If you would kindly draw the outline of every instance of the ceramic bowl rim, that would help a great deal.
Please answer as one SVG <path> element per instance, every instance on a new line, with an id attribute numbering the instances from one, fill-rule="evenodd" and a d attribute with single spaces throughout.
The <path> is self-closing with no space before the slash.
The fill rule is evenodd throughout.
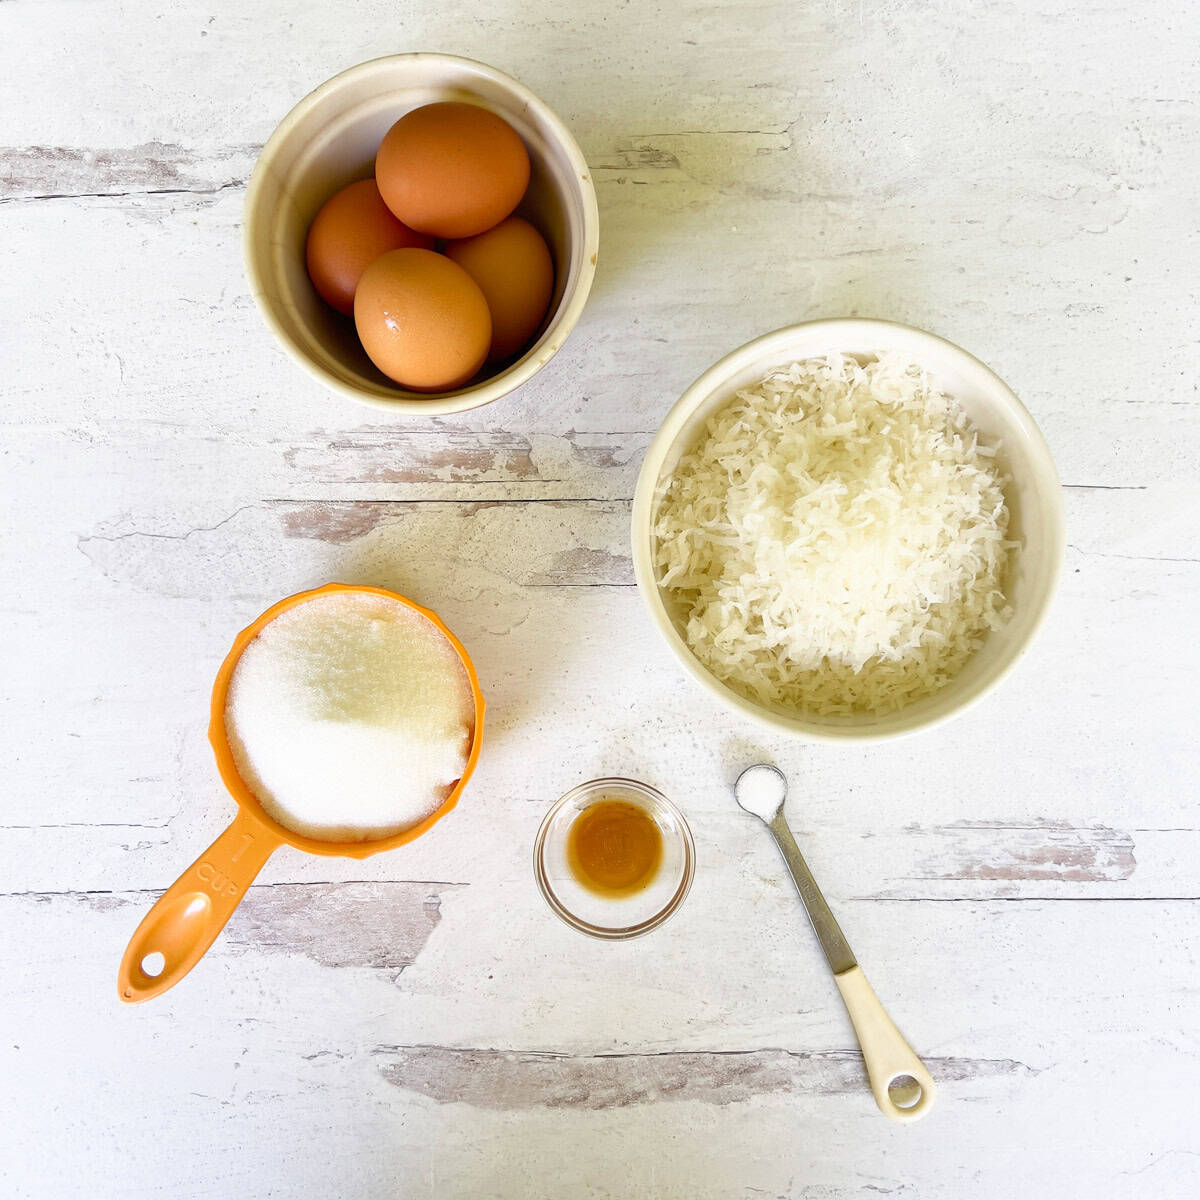
<path id="1" fill-rule="evenodd" d="M 738 347 L 709 367 L 688 387 L 669 412 L 647 450 L 637 481 L 631 515 L 632 554 L 636 583 L 653 625 L 683 669 L 720 703 L 751 718 L 758 725 L 808 741 L 834 743 L 884 741 L 932 728 L 966 712 L 1001 684 L 1027 652 L 1047 618 L 1060 580 L 1065 547 L 1065 515 L 1057 471 L 1041 430 L 1013 391 L 985 363 L 945 338 L 899 322 L 868 318 L 830 318 L 792 324 L 762 335 Z M 821 331 L 832 349 L 882 329 L 898 335 L 920 363 L 923 350 L 950 357 L 988 393 L 989 403 L 1022 431 L 1035 463 L 1034 472 L 1047 494 L 1055 497 L 1044 514 L 1048 520 L 1047 569 L 1043 575 L 1037 606 L 1023 640 L 1013 645 L 988 677 L 957 702 L 940 711 L 905 719 L 906 708 L 882 718 L 883 726 L 821 725 L 800 715 L 786 716 L 753 703 L 716 679 L 694 656 L 672 621 L 661 596 L 651 554 L 651 524 L 656 493 L 665 462 L 694 412 L 744 369 L 758 362 L 764 370 L 789 358 L 787 347 L 799 338 Z"/>
<path id="2" fill-rule="evenodd" d="M 317 86 L 293 106 L 268 138 L 253 168 L 243 203 L 242 259 L 255 304 L 279 346 L 308 374 L 342 396 L 392 414 L 440 416 L 473 410 L 506 396 L 538 373 L 556 355 L 582 316 L 594 279 L 599 239 L 599 211 L 591 172 L 573 135 L 550 107 L 518 80 L 489 65 L 467 57 L 436 52 L 419 51 L 378 57 L 349 67 Z M 548 127 L 571 166 L 583 209 L 581 268 L 573 290 L 565 295 L 540 340 L 551 339 L 537 355 L 529 354 L 499 374 L 473 386 L 423 399 L 404 393 L 391 400 L 364 391 L 332 374 L 297 345 L 268 305 L 255 254 L 261 232 L 259 221 L 252 217 L 274 159 L 294 126 L 331 94 L 359 77 L 419 63 L 439 65 L 485 77 L 512 96 L 514 103 L 533 112 Z"/>

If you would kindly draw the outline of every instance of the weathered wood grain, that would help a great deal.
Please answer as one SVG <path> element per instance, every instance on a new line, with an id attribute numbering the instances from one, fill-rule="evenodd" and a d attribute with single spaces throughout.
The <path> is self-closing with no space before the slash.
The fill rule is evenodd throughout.
<path id="1" fill-rule="evenodd" d="M 775 1050 L 704 1052 L 660 1052 L 652 1054 L 603 1054 L 591 1056 L 418 1046 L 376 1048 L 383 1079 L 400 1089 L 439 1102 L 516 1112 L 532 1108 L 602 1110 L 654 1104 L 662 1101 L 724 1106 L 776 1094 L 861 1095 L 865 1076 L 860 1054 L 853 1052 L 822 1053 Z M 985 1079 L 998 1075 L 1032 1073 L 1026 1066 L 1010 1061 L 976 1061 L 928 1057 L 925 1065 L 940 1083 Z"/>
<path id="2" fill-rule="evenodd" d="M 466 885 L 441 882 L 347 882 L 261 885 L 251 886 L 221 936 L 220 953 L 300 954 L 326 967 L 356 967 L 398 972 L 412 964 L 439 922 L 442 893 Z M 156 892 L 96 892 L 37 893 L 20 899 L 61 907 L 81 906 L 99 913 L 122 912 L 127 920 L 135 924 L 158 897 Z"/>
<path id="3" fill-rule="evenodd" d="M 211 195 L 227 189 L 240 189 L 245 185 L 261 147 L 256 145 L 233 148 L 214 154 L 186 150 L 180 145 L 153 142 L 129 148 L 98 149 L 58 146 L 0 147 L 0 160 L 4 165 L 4 174 L 0 178 L 0 204 L 17 201 L 52 200 L 187 193 L 197 195 Z"/>
<path id="4" fill-rule="evenodd" d="M 244 902 L 240 905 L 225 934 L 225 948 L 247 952 L 303 953 L 323 966 L 365 968 L 401 971 L 415 960 L 439 922 L 442 892 L 456 885 L 435 883 L 345 883 L 339 884 L 287 885 L 251 888 Z"/>
<path id="5" fill-rule="evenodd" d="M 960 862 L 952 868 L 941 865 L 939 878 L 963 878 L 977 880 L 1010 879 L 1080 881 L 1119 881 L 1129 879 L 1137 868 L 1132 834 L 1102 826 L 1073 829 L 1066 822 L 1043 819 L 1028 826 L 1001 825 L 999 829 L 987 822 L 964 820 L 928 832 L 947 837 L 959 847 Z M 989 836 L 997 831 L 1008 834 L 1007 844 Z M 910 832 L 921 833 L 920 826 L 911 826 Z"/>

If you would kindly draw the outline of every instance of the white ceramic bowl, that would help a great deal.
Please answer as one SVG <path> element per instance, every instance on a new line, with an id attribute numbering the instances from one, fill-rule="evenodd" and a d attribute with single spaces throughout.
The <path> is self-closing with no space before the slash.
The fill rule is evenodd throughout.
<path id="1" fill-rule="evenodd" d="M 926 332 L 890 322 L 859 318 L 809 322 L 766 334 L 729 354 L 696 380 L 672 409 L 648 450 L 637 485 L 632 512 L 633 560 L 637 582 L 654 624 L 686 671 L 724 704 L 775 729 L 814 740 L 881 739 L 924 729 L 963 710 L 1000 682 L 1025 652 L 1047 613 L 1058 580 L 1064 551 L 1064 519 L 1062 497 L 1056 470 L 1042 434 L 1013 392 L 985 365 L 955 345 Z M 654 567 L 651 527 L 656 498 L 682 455 L 699 441 L 707 418 L 726 404 L 738 389 L 756 382 L 773 368 L 836 351 L 866 361 L 887 350 L 901 351 L 928 370 L 935 385 L 957 399 L 987 441 L 1002 443 L 997 462 L 1012 481 L 1005 489 L 1012 539 L 1022 541 L 1004 586 L 1014 615 L 1005 627 L 989 635 L 961 673 L 935 694 L 885 716 L 816 717 L 761 705 L 741 696 L 715 678 L 693 655 L 683 635 L 684 624 L 671 598 L 659 587 Z"/>
<path id="2" fill-rule="evenodd" d="M 245 199 L 243 245 L 246 270 L 260 311 L 286 351 L 310 373 L 342 394 L 394 413 L 441 415 L 479 407 L 507 394 L 538 372 L 553 356 L 578 321 L 593 280 L 598 246 L 598 210 L 590 171 L 571 133 L 545 104 L 520 83 L 499 71 L 469 59 L 434 53 L 411 53 L 376 59 L 348 69 L 311 92 L 288 113 L 264 147 L 253 172 Z M 415 106 L 446 100 L 474 102 L 499 114 L 520 134 L 531 156 L 531 177 L 528 192 L 517 210 L 546 236 L 555 262 L 555 287 L 547 319 L 533 346 L 520 358 L 495 375 L 450 393 L 430 394 L 407 391 L 377 371 L 360 345 L 352 323 L 323 304 L 306 274 L 304 248 L 309 225 L 322 204 L 340 187 L 371 175 L 378 145 L 392 124 Z"/>

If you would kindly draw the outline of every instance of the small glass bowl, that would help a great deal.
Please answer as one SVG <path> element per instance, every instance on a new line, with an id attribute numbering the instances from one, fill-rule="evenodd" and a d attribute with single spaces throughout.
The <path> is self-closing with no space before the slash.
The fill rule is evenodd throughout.
<path id="1" fill-rule="evenodd" d="M 601 939 L 622 940 L 638 937 L 659 926 L 679 908 L 689 891 L 694 876 L 695 852 L 692 834 L 681 811 L 659 791 L 643 783 L 623 778 L 602 778 L 583 783 L 562 796 L 545 815 L 533 846 L 535 878 L 544 898 L 558 917 L 579 931 Z M 648 886 L 631 896 L 612 898 L 595 893 L 578 883 L 567 862 L 567 834 L 578 815 L 601 799 L 619 800 L 639 807 L 653 819 L 663 836 L 663 855 L 658 873 Z"/>

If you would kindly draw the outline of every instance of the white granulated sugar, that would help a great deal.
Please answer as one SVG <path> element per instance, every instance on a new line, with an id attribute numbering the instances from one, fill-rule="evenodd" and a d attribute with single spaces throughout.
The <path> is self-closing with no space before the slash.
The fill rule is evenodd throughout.
<path id="1" fill-rule="evenodd" d="M 292 831 L 322 840 L 359 841 L 388 837 L 416 825 L 440 806 L 465 770 L 475 720 L 474 701 L 466 671 L 454 647 L 428 619 L 397 601 L 369 593 L 330 593 L 302 603 L 269 623 L 244 651 L 230 681 L 225 714 L 226 733 L 239 773 L 270 815 Z"/>
<path id="2" fill-rule="evenodd" d="M 736 692 L 768 706 L 823 715 L 893 712 L 941 687 L 959 671 L 987 634 L 1009 617 L 1002 588 L 1011 549 L 1002 475 L 959 404 L 933 387 L 922 369 L 901 356 L 883 355 L 863 366 L 850 357 L 835 356 L 791 364 L 741 392 L 707 422 L 706 437 L 678 463 L 659 499 L 654 526 L 656 565 L 661 586 L 684 615 L 685 638 L 701 663 Z"/>

